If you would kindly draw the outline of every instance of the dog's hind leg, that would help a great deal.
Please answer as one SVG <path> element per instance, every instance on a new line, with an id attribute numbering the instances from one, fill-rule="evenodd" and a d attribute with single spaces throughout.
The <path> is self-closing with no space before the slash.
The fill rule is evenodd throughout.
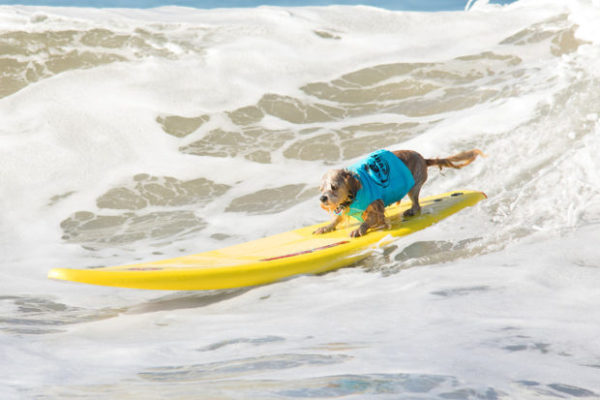
<path id="1" fill-rule="evenodd" d="M 403 215 L 406 217 L 411 217 L 420 214 L 421 210 L 421 207 L 419 203 L 419 195 L 423 182 L 415 183 L 415 184 L 411 190 L 409 191 L 408 196 L 411 200 L 412 204 L 411 208 L 405 211 Z"/>

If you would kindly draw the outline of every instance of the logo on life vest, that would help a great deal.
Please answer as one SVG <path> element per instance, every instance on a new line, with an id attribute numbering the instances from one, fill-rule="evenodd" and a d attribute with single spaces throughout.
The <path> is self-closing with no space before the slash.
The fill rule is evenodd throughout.
<path id="1" fill-rule="evenodd" d="M 376 184 L 380 186 L 385 188 L 389 186 L 390 182 L 390 167 L 388 161 L 386 160 L 378 154 L 374 154 L 366 161 L 366 169 L 368 173 L 372 178 Z"/>

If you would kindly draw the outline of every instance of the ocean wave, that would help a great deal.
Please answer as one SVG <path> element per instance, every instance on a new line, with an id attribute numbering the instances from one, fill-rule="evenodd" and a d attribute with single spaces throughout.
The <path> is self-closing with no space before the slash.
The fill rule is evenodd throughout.
<path id="1" fill-rule="evenodd" d="M 600 29 L 600 11 L 593 1 L 554 2 L 522 0 L 507 6 L 478 2 L 466 12 L 408 13 L 365 7 L 326 7 L 201 10 L 173 7 L 145 10 L 0 6 L 0 276 L 4 364 L 11 366 L 1 381 L 10 398 L 82 396 L 108 398 L 136 395 L 194 397 L 201 391 L 226 397 L 386 397 L 471 398 L 597 396 L 597 339 L 600 205 Z M 486 191 L 488 199 L 424 231 L 400 239 L 351 268 L 317 277 L 302 276 L 272 285 L 230 292 L 165 294 L 50 282 L 44 278 L 50 267 L 94 267 L 191 254 L 323 221 L 316 188 L 325 169 L 345 166 L 376 148 L 415 149 L 429 158 L 480 147 L 488 156 L 459 171 L 431 172 L 423 195 L 464 188 Z"/>

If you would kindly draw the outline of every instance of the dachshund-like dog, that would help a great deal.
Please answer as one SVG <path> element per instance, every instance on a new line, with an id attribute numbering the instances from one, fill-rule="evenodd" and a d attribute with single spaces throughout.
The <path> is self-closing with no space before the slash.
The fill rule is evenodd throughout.
<path id="1" fill-rule="evenodd" d="M 350 215 L 362 222 L 358 228 L 351 232 L 351 237 L 359 237 L 366 234 L 369 229 L 389 228 L 389 223 L 386 219 L 384 212 L 387 205 L 398 202 L 407 194 L 412 203 L 412 207 L 404 212 L 405 217 L 414 216 L 420 214 L 419 194 L 422 186 L 426 181 L 428 167 L 434 166 L 459 169 L 473 162 L 480 155 L 485 157 L 481 150 L 475 149 L 457 154 L 447 158 L 426 159 L 417 152 L 409 150 L 402 150 L 390 152 L 383 150 L 373 153 L 364 161 L 360 167 L 353 166 L 345 169 L 330 170 L 323 176 L 320 188 L 321 193 L 320 200 L 322 208 L 336 215 L 330 223 L 316 230 L 313 234 L 321 234 L 333 231 L 342 221 L 345 215 Z M 395 193 L 389 194 L 381 194 L 377 192 L 368 197 L 366 193 L 373 187 L 379 190 L 378 186 L 393 186 L 401 180 L 404 188 L 397 189 Z M 394 175 L 394 164 L 402 161 L 398 164 L 399 172 Z M 361 198 L 362 205 L 357 205 L 358 198 Z"/>

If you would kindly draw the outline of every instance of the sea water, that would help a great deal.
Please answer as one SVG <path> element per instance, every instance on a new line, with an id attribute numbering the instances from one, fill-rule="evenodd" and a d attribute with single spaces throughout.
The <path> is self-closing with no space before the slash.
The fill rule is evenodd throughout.
<path id="1" fill-rule="evenodd" d="M 165 6 L 181 6 L 206 9 L 223 8 L 245 8 L 261 6 L 285 6 L 289 7 L 308 6 L 353 5 L 364 5 L 382 8 L 390 10 L 437 11 L 463 10 L 473 4 L 475 0 L 430 0 L 424 1 L 410 0 L 281 0 L 1 0 L 0 4 L 44 6 L 79 7 L 114 8 L 151 8 Z M 517 0 L 487 0 L 487 3 L 496 4 L 508 4 Z"/>
<path id="2" fill-rule="evenodd" d="M 359 6 L 275 7 L 207 10 L 173 7 L 142 10 L 0 6 L 0 351 L 2 399 L 261 399 L 268 398 L 505 399 L 600 398 L 600 4 L 593 0 L 522 0 L 508 5 L 474 2 L 467 11 L 420 13 Z M 259 287 L 221 291 L 175 292 L 120 289 L 47 280 L 49 268 L 107 266 L 193 254 L 320 222 L 328 218 L 318 205 L 318 180 L 328 168 L 342 167 L 377 148 L 417 150 L 427 157 L 442 157 L 478 147 L 488 154 L 462 170 L 431 171 L 423 196 L 459 189 L 484 190 L 488 199 L 425 230 L 400 239 L 357 265 L 319 276 L 302 276 Z"/>

